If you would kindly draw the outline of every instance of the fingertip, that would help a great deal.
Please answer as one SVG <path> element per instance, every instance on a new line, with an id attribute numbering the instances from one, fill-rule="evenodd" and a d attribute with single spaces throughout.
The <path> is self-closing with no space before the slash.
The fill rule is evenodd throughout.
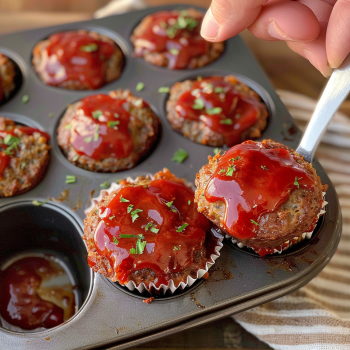
<path id="1" fill-rule="evenodd" d="M 212 13 L 211 8 L 209 8 L 206 13 L 203 20 L 201 28 L 201 36 L 206 40 L 210 41 L 214 41 L 217 37 L 219 32 L 220 26 L 214 17 Z"/>

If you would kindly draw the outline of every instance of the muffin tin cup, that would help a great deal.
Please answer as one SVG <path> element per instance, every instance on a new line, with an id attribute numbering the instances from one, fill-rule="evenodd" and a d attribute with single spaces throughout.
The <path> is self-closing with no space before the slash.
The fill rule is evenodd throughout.
<path id="1" fill-rule="evenodd" d="M 155 173 L 166 167 L 178 177 L 193 183 L 200 168 L 207 163 L 208 155 L 213 155 L 214 148 L 194 143 L 173 130 L 166 119 L 165 107 L 168 94 L 158 94 L 158 88 L 199 76 L 234 74 L 259 94 L 269 109 L 270 117 L 261 138 L 270 138 L 294 149 L 298 146 L 301 133 L 257 63 L 238 36 L 228 40 L 223 55 L 210 65 L 199 69 L 170 71 L 165 68 L 154 66 L 132 55 L 132 45 L 129 39 L 131 32 L 146 15 L 158 11 L 189 7 L 185 4 L 156 7 L 104 18 L 4 35 L 0 36 L 0 51 L 9 54 L 21 69 L 23 80 L 18 92 L 8 101 L 0 106 L 0 114 L 24 124 L 30 125 L 49 133 L 51 137 L 51 161 L 45 177 L 35 188 L 16 198 L 0 198 L 0 212 L 9 206 L 22 202 L 31 207 L 32 200 L 50 201 L 39 208 L 53 207 L 69 216 L 77 224 L 79 235 L 85 217 L 84 210 L 90 205 L 92 197 L 101 190 L 101 184 L 114 182 L 128 177 L 135 178 L 140 175 Z M 150 306 L 140 301 L 147 298 L 144 294 L 115 285 L 101 275 L 92 273 L 85 260 L 77 269 L 83 271 L 88 270 L 91 275 L 88 279 L 88 294 L 79 312 L 65 324 L 39 333 L 16 333 L 0 328 L 1 345 L 6 349 L 25 348 L 29 350 L 44 349 L 89 349 L 98 347 L 114 349 L 137 345 L 183 329 L 239 312 L 279 297 L 300 287 L 316 276 L 328 262 L 335 251 L 341 234 L 341 214 L 338 200 L 334 187 L 318 162 L 314 160 L 313 164 L 323 184 L 328 184 L 326 199 L 329 204 L 326 212 L 320 219 L 312 238 L 282 253 L 262 259 L 255 254 L 228 243 L 221 248 L 220 255 L 208 272 L 210 278 L 198 280 L 190 287 L 160 296 Z M 128 89 L 135 95 L 143 98 L 160 118 L 162 125 L 162 132 L 157 145 L 147 158 L 132 169 L 116 173 L 94 173 L 78 168 L 66 160 L 57 145 L 56 129 L 63 112 L 67 106 L 91 94 L 105 93 L 118 89 Z M 98 30 L 102 34 L 115 33 L 115 39 L 125 53 L 125 67 L 119 79 L 95 91 L 72 91 L 43 85 L 31 67 L 32 50 L 37 43 L 53 33 L 74 29 Z M 180 164 L 171 161 L 173 155 L 180 147 L 187 151 L 189 157 Z M 76 183 L 65 184 L 67 174 L 76 176 Z M 136 92 L 136 86 L 139 81 L 146 85 L 142 91 Z M 29 97 L 27 103 L 21 103 L 24 95 Z M 0 240 L 4 239 L 6 232 L 0 236 Z M 0 230 L 5 221 L 1 219 Z"/>

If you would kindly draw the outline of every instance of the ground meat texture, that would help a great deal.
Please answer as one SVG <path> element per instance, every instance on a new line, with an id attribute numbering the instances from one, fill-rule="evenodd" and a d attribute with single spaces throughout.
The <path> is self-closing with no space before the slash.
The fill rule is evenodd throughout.
<path id="1" fill-rule="evenodd" d="M 92 90 L 100 88 L 104 85 L 117 79 L 120 75 L 124 66 L 124 55 L 120 47 L 111 39 L 101 34 L 91 31 L 79 30 L 70 32 L 56 33 L 45 40 L 41 41 L 34 47 L 32 63 L 35 70 L 41 79 L 45 84 L 71 90 Z M 62 40 L 62 47 L 57 46 L 55 36 L 66 35 L 64 34 L 75 36 L 70 39 Z M 101 53 L 101 43 L 109 46 Z M 81 35 L 84 39 L 79 39 Z M 78 44 L 79 48 L 75 48 Z"/>
<path id="2" fill-rule="evenodd" d="M 86 242 L 88 249 L 88 261 L 91 268 L 95 271 L 114 281 L 118 280 L 122 284 L 126 285 L 129 281 L 133 281 L 137 286 L 141 283 L 145 283 L 146 289 L 152 281 L 156 286 L 159 281 L 160 275 L 158 275 L 159 271 L 155 270 L 151 267 L 153 263 L 149 266 L 141 269 L 133 268 L 128 275 L 127 279 L 122 282 L 115 278 L 116 274 L 112 265 L 107 257 L 100 254 L 97 247 L 96 238 L 97 231 L 102 219 L 99 214 L 103 208 L 104 211 L 120 192 L 126 188 L 142 186 L 145 188 L 154 180 L 148 176 L 140 176 L 135 180 L 123 180 L 119 185 L 121 186 L 117 190 L 106 192 L 102 198 L 90 212 L 84 222 L 84 233 L 83 238 Z M 191 264 L 179 270 L 172 271 L 172 267 L 168 266 L 165 271 L 168 280 L 172 279 L 177 287 L 181 281 L 186 283 L 187 277 L 197 278 L 197 271 L 200 269 L 205 269 L 209 253 L 213 247 L 208 248 L 209 244 L 204 242 L 192 252 L 193 256 Z M 166 169 L 158 173 L 154 176 L 155 181 L 161 179 L 174 181 L 183 185 L 184 181 L 176 177 Z M 199 222 L 197 210 L 194 211 L 197 223 L 201 223 L 201 228 L 207 228 L 207 234 L 211 235 L 210 230 L 211 225 L 204 217 L 200 216 Z M 146 237 L 148 231 L 141 227 L 139 233 L 145 235 L 145 239 L 151 239 L 150 236 Z M 136 202 L 130 197 L 125 195 L 125 200 L 128 200 L 126 206 Z M 166 255 L 175 254 L 171 246 L 164 254 Z M 135 221 L 135 224 L 141 225 L 142 216 Z M 196 208 L 188 206 L 187 199 L 185 205 L 191 211 Z M 151 254 L 146 259 L 154 259 Z M 158 225 L 157 227 L 162 231 L 162 226 Z M 164 220 L 161 225 L 167 224 Z M 127 238 L 118 238 L 120 241 Z M 127 264 L 125 259 L 122 264 Z M 121 232 L 127 232 L 120 228 Z M 141 263 L 144 267 L 146 262 Z M 183 236 L 177 232 L 176 235 Z M 125 219 L 116 219 L 120 221 Z M 208 242 L 208 238 L 204 241 Z M 161 231 L 156 234 L 161 234 Z M 109 246 L 108 243 L 104 243 Z"/>
<path id="3" fill-rule="evenodd" d="M 8 99 L 11 94 L 15 88 L 15 74 L 16 76 L 15 66 L 13 62 L 6 56 L 1 53 L 0 54 L 0 104 Z"/>
<path id="4" fill-rule="evenodd" d="M 259 138 L 267 125 L 268 111 L 266 105 L 262 102 L 260 96 L 246 85 L 233 76 L 227 76 L 223 77 L 213 77 L 203 78 L 204 81 L 190 80 L 175 83 L 170 90 L 170 95 L 166 105 L 167 114 L 167 118 L 173 129 L 196 143 L 217 147 L 221 147 L 225 145 L 230 147 L 245 140 Z M 233 110 L 227 104 L 228 99 L 219 93 L 215 93 L 215 87 L 207 93 L 205 85 L 210 86 L 214 84 L 225 85 L 245 97 L 254 105 L 255 118 L 251 119 L 251 115 L 242 113 L 241 117 L 249 121 L 247 122 L 235 117 L 240 115 L 233 112 L 242 107 L 238 106 Z M 188 97 L 187 94 L 193 94 L 193 101 L 196 97 L 205 101 L 205 104 L 216 104 L 212 107 L 218 107 L 222 109 L 222 113 L 215 115 L 205 114 L 205 107 L 201 110 L 190 110 L 191 106 L 186 106 Z M 195 113 L 199 111 L 204 113 L 189 117 L 189 113 Z M 203 119 L 203 115 L 211 120 L 209 124 Z M 226 110 L 230 110 L 229 115 L 225 114 Z M 202 91 L 198 96 L 199 86 Z M 225 123 L 230 122 L 229 126 L 221 123 Z M 184 112 L 188 117 L 182 117 Z M 214 96 L 216 100 L 212 100 Z"/>
<path id="5" fill-rule="evenodd" d="M 132 144 L 130 153 L 124 157 L 118 157 L 109 155 L 102 159 L 95 159 L 85 154 L 79 154 L 72 144 L 72 136 L 74 132 L 74 127 L 68 128 L 72 125 L 72 121 L 81 107 L 81 102 L 70 105 L 62 118 L 57 131 L 57 141 L 63 153 L 70 162 L 86 170 L 98 172 L 115 172 L 132 168 L 150 152 L 157 141 L 160 130 L 160 123 L 159 119 L 146 102 L 139 98 L 133 95 L 127 90 L 120 90 L 110 92 L 109 96 L 117 100 L 125 100 L 124 108 L 130 113 L 130 117 L 126 132 L 130 135 Z M 83 125 L 79 124 L 76 128 Z M 91 140 L 91 145 L 94 141 L 95 140 Z M 115 119 L 116 123 L 119 120 Z"/>
<path id="6" fill-rule="evenodd" d="M 191 8 L 191 9 L 180 11 L 176 10 L 172 11 L 162 11 L 146 16 L 134 30 L 132 35 L 131 40 L 134 45 L 134 55 L 138 57 L 142 57 L 148 62 L 158 66 L 167 67 L 171 69 L 199 68 L 207 65 L 219 58 L 224 50 L 224 42 L 214 43 L 205 41 L 200 35 L 200 29 L 203 18 L 203 13 Z"/>
<path id="7" fill-rule="evenodd" d="M 39 132 L 35 132 L 31 135 L 26 134 L 20 130 L 21 125 L 17 125 L 11 120 L 0 117 L 0 169 L 1 167 L 1 161 L 8 159 L 8 163 L 0 175 L 0 197 L 9 197 L 25 193 L 37 185 L 41 180 L 45 174 L 49 163 L 49 152 L 50 148 L 47 137 L 43 134 Z M 7 159 L 6 149 L 9 147 L 3 144 L 8 131 L 12 132 L 20 141 L 17 147 L 13 147 Z"/>
<path id="8" fill-rule="evenodd" d="M 296 237 L 300 237 L 313 223 L 315 219 L 320 212 L 323 201 L 323 197 L 322 192 L 325 191 L 327 186 L 323 186 L 312 165 L 304 160 L 304 158 L 291 149 L 279 143 L 269 140 L 264 140 L 261 144 L 264 148 L 269 149 L 282 148 L 287 150 L 295 161 L 300 164 L 307 174 L 314 182 L 314 189 L 309 189 L 295 186 L 295 189 L 289 193 L 288 199 L 274 211 L 263 215 L 257 223 L 258 225 L 256 236 L 248 239 L 241 239 L 234 237 L 237 241 L 255 249 L 273 248 L 278 247 L 283 243 Z M 196 178 L 196 183 L 197 189 L 195 193 L 195 200 L 198 205 L 198 210 L 202 213 L 218 227 L 223 227 L 226 209 L 224 201 L 209 202 L 204 195 L 209 182 L 218 167 L 218 163 L 222 156 L 219 154 L 214 157 L 209 157 L 209 164 L 202 167 Z"/>

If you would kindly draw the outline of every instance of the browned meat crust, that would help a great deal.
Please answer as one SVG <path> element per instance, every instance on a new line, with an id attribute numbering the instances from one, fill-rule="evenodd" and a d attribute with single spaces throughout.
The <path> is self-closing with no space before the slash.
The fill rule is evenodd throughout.
<path id="1" fill-rule="evenodd" d="M 6 167 L 2 177 L 0 175 L 0 197 L 9 197 L 25 193 L 37 185 L 41 180 L 45 174 L 48 166 L 50 157 L 49 154 L 50 147 L 48 144 L 48 140 L 41 134 L 36 132 L 32 135 L 28 135 L 15 128 L 15 132 L 20 141 L 21 141 L 10 160 L 10 164 Z M 15 126 L 15 123 L 11 120 L 0 117 L 0 131 L 12 130 Z"/>
<path id="2" fill-rule="evenodd" d="M 85 155 L 79 155 L 72 146 L 70 140 L 71 134 L 71 130 L 66 128 L 66 125 L 70 124 L 72 119 L 75 115 L 76 111 L 80 106 L 80 102 L 70 105 L 64 115 L 57 130 L 57 142 L 67 159 L 72 163 L 84 169 L 97 172 L 115 172 L 133 168 L 143 158 L 149 153 L 156 142 L 160 131 L 160 120 L 150 107 L 143 102 L 143 100 L 131 94 L 129 90 L 119 90 L 110 92 L 110 96 L 117 99 L 125 99 L 130 102 L 128 111 L 131 115 L 129 126 L 129 130 L 133 139 L 134 147 L 132 151 L 128 157 L 119 159 L 111 157 L 104 159 L 101 161 L 95 160 Z"/>
<path id="3" fill-rule="evenodd" d="M 207 65 L 219 58 L 224 50 L 224 42 L 218 42 L 208 43 L 208 48 L 207 53 L 203 55 L 198 57 L 193 57 L 189 64 L 187 68 L 190 69 L 199 68 Z M 163 67 L 168 67 L 169 61 L 164 52 L 145 52 L 142 57 L 148 62 L 155 65 Z M 134 30 L 132 35 L 130 39 L 135 47 L 135 52 L 138 48 L 143 47 L 139 43 L 136 37 L 141 35 L 152 23 L 152 14 L 144 18 L 141 22 Z M 203 19 L 203 13 L 192 8 L 187 10 L 188 16 L 193 18 L 201 22 Z M 173 13 L 178 14 L 179 12 L 178 10 L 174 10 Z"/>
<path id="4" fill-rule="evenodd" d="M 16 72 L 14 63 L 6 56 L 1 53 L 0 54 L 0 103 L 8 99 L 10 95 L 13 91 L 15 88 L 15 83 L 14 81 Z M 3 95 L 3 98 L 1 98 L 1 95 Z"/>
<path id="5" fill-rule="evenodd" d="M 90 267 L 95 271 L 114 281 L 114 273 L 108 259 L 97 253 L 94 241 L 94 233 L 99 223 L 102 219 L 98 216 L 99 209 L 102 205 L 106 207 L 120 190 L 122 188 L 126 186 L 134 186 L 147 185 L 153 180 L 148 176 L 138 176 L 135 181 L 131 182 L 124 180 L 120 182 L 121 188 L 110 193 L 109 194 L 106 190 L 105 195 L 101 201 L 97 203 L 95 207 L 91 210 L 84 222 L 84 233 L 83 238 L 86 242 L 88 250 L 88 259 Z M 197 271 L 200 269 L 205 269 L 207 261 L 205 248 L 203 245 L 202 249 L 194 252 L 194 261 L 192 265 L 177 273 L 173 273 L 169 272 L 169 278 L 174 281 L 175 286 L 178 286 L 180 282 L 186 283 L 187 277 L 197 278 Z M 144 282 L 146 286 L 155 280 L 156 275 L 150 268 L 139 270 L 129 275 L 129 279 L 124 283 L 126 284 L 130 281 L 132 281 L 137 285 Z M 183 180 L 178 178 L 167 169 L 164 170 L 157 173 L 154 177 L 156 179 L 164 178 L 169 180 L 187 184 Z"/>
<path id="6" fill-rule="evenodd" d="M 305 159 L 293 150 L 283 145 L 272 140 L 265 140 L 261 143 L 265 149 L 282 148 L 287 149 L 292 156 L 307 172 L 315 181 L 315 187 L 313 190 L 309 189 L 296 189 L 290 193 L 289 199 L 274 212 L 262 216 L 259 222 L 259 230 L 256 237 L 249 239 L 243 240 L 233 237 L 238 241 L 250 247 L 257 248 L 274 248 L 295 237 L 300 237 L 310 227 L 322 208 L 323 199 L 322 192 L 326 190 L 327 186 L 322 184 L 320 179 L 312 165 L 304 160 Z M 209 164 L 204 165 L 196 177 L 196 182 L 197 189 L 195 193 L 195 201 L 198 205 L 198 211 L 202 213 L 210 220 L 219 227 L 222 226 L 225 210 L 225 204 L 222 200 L 214 203 L 208 202 L 204 196 L 204 192 L 211 177 L 214 173 L 221 155 L 219 154 L 213 158 L 209 156 Z"/>
<path id="7" fill-rule="evenodd" d="M 96 32 L 83 30 L 78 30 L 77 33 L 86 33 L 95 39 L 110 43 L 115 47 L 115 51 L 111 58 L 106 62 L 105 73 L 105 80 L 104 85 L 115 80 L 119 77 L 123 69 L 124 65 L 124 55 L 122 51 L 118 45 L 111 39 L 103 35 Z M 33 56 L 32 63 L 34 68 L 36 72 L 39 76 L 43 83 L 46 83 L 45 76 L 41 70 L 42 63 L 46 56 L 46 49 L 50 44 L 50 40 L 48 39 L 39 42 L 33 49 Z M 79 80 L 68 80 L 56 86 L 64 89 L 73 90 L 88 90 L 90 89 L 86 82 Z"/>
<path id="8" fill-rule="evenodd" d="M 178 112 L 175 109 L 176 104 L 181 95 L 188 91 L 192 90 L 194 81 L 190 80 L 187 80 L 183 82 L 178 82 L 173 85 L 170 90 L 170 95 L 166 106 L 167 114 L 167 118 L 174 130 L 193 141 L 202 144 L 217 147 L 221 147 L 225 145 L 225 141 L 223 135 L 210 129 L 203 121 L 195 121 L 186 119 L 180 116 Z M 262 104 L 258 121 L 241 135 L 241 142 L 250 139 L 255 139 L 261 137 L 261 132 L 265 129 L 267 121 L 268 113 L 266 106 Z M 230 75 L 223 78 L 228 82 L 235 85 L 236 89 L 255 98 L 259 101 L 261 100 L 259 95 L 245 84 L 239 81 L 236 77 Z"/>

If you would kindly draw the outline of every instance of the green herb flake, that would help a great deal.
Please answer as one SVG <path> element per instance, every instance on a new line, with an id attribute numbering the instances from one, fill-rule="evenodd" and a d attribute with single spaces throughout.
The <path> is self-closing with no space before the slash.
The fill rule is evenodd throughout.
<path id="1" fill-rule="evenodd" d="M 190 224 L 186 223 L 184 224 L 175 231 L 177 232 L 183 232 L 183 230 Z"/>
<path id="2" fill-rule="evenodd" d="M 133 210 L 133 206 L 135 205 L 130 204 L 127 208 L 127 213 L 129 213 Z"/>
<path id="3" fill-rule="evenodd" d="M 180 250 L 180 245 L 179 247 L 175 246 L 174 246 L 173 250 L 175 251 Z"/>
<path id="4" fill-rule="evenodd" d="M 187 20 L 187 29 L 191 31 L 198 25 L 198 23 L 195 19 L 191 18 L 189 18 L 185 19 Z"/>
<path id="5" fill-rule="evenodd" d="M 264 170 L 268 170 L 267 171 L 269 170 L 266 166 L 262 166 L 260 167 Z"/>
<path id="6" fill-rule="evenodd" d="M 173 162 L 182 163 L 188 156 L 188 154 L 184 149 L 180 148 L 174 153 L 172 160 Z"/>
<path id="7" fill-rule="evenodd" d="M 80 47 L 79 49 L 82 51 L 87 52 L 94 52 L 98 50 L 98 45 L 95 43 L 89 43 L 89 44 L 81 46 Z"/>
<path id="8" fill-rule="evenodd" d="M 202 99 L 198 98 L 196 98 L 194 102 L 194 105 L 192 105 L 192 108 L 198 110 L 203 109 L 204 107 L 204 101 Z"/>
<path id="9" fill-rule="evenodd" d="M 169 87 L 159 87 L 158 92 L 161 93 L 169 93 L 170 89 Z"/>
<path id="10" fill-rule="evenodd" d="M 136 238 L 140 239 L 139 238 L 143 239 L 145 237 L 141 234 L 137 235 L 129 234 L 120 234 L 120 236 L 118 237 L 123 238 Z"/>
<path id="11" fill-rule="evenodd" d="M 92 112 L 92 115 L 94 119 L 99 119 L 99 117 L 103 115 L 103 112 L 100 110 L 96 110 Z"/>
<path id="12" fill-rule="evenodd" d="M 115 217 L 115 215 L 113 215 L 109 217 L 109 220 L 113 220 Z"/>
<path id="13" fill-rule="evenodd" d="M 117 246 L 119 242 L 115 236 L 113 236 L 113 241 Z"/>
<path id="14" fill-rule="evenodd" d="M 213 107 L 215 108 L 206 109 L 206 113 L 210 115 L 220 114 L 222 112 L 222 108 L 220 107 Z"/>
<path id="15" fill-rule="evenodd" d="M 46 201 L 42 201 L 34 200 L 33 199 L 32 204 L 36 206 L 40 206 L 48 202 Z"/>
<path id="16" fill-rule="evenodd" d="M 132 211 L 131 214 L 132 222 L 133 222 L 139 217 L 138 213 L 144 211 L 140 209 L 136 209 Z"/>
<path id="17" fill-rule="evenodd" d="M 171 202 L 167 202 L 166 205 L 170 208 L 172 206 L 173 202 L 172 200 Z"/>
<path id="18" fill-rule="evenodd" d="M 136 254 L 142 254 L 144 250 L 147 243 L 146 241 L 142 241 L 141 239 L 138 239 L 136 243 Z"/>
<path id="19" fill-rule="evenodd" d="M 121 196 L 120 198 L 120 202 L 130 202 L 130 201 L 126 199 Z"/>
<path id="20" fill-rule="evenodd" d="M 189 200 L 188 203 L 188 205 L 191 205 L 191 200 Z"/>
<path id="21" fill-rule="evenodd" d="M 94 141 L 98 141 L 99 137 L 99 125 L 96 125 L 94 133 Z"/>
<path id="22" fill-rule="evenodd" d="M 159 231 L 160 230 L 154 227 L 152 227 L 151 226 L 150 231 L 154 233 L 158 233 Z"/>
<path id="23" fill-rule="evenodd" d="M 235 167 L 233 166 L 229 166 L 227 172 L 226 171 L 226 176 L 232 176 L 234 171 L 235 171 Z"/>
<path id="24" fill-rule="evenodd" d="M 107 124 L 108 127 L 119 129 L 117 127 L 120 123 L 120 121 L 108 121 Z"/>
<path id="25" fill-rule="evenodd" d="M 257 222 L 251 219 L 251 221 L 250 219 L 251 223 L 253 223 L 255 225 L 260 226 Z"/>
<path id="26" fill-rule="evenodd" d="M 71 184 L 76 182 L 76 176 L 74 175 L 66 175 L 66 178 L 65 183 L 67 184 Z"/>
<path id="27" fill-rule="evenodd" d="M 138 82 L 136 86 L 136 91 L 142 91 L 144 89 L 145 85 L 143 82 Z"/>
<path id="28" fill-rule="evenodd" d="M 130 250 L 130 254 L 136 254 L 136 249 L 135 248 L 131 248 Z"/>
<path id="29" fill-rule="evenodd" d="M 154 225 L 152 224 L 154 223 L 150 222 L 146 224 L 148 225 L 145 226 L 145 231 L 149 231 L 147 230 L 149 229 Z"/>
<path id="30" fill-rule="evenodd" d="M 177 18 L 177 24 L 180 29 L 183 29 L 187 27 L 187 22 L 185 18 L 181 15 Z"/>
<path id="31" fill-rule="evenodd" d="M 66 129 L 68 130 L 72 128 L 72 124 L 66 124 L 65 126 L 65 130 Z"/>
<path id="32" fill-rule="evenodd" d="M 227 119 L 220 120 L 220 124 L 231 125 L 233 124 L 233 121 L 231 119 L 227 118 Z"/>
<path id="33" fill-rule="evenodd" d="M 226 172 L 225 168 L 224 168 L 220 170 L 219 173 L 220 174 L 222 174 Z"/>
<path id="34" fill-rule="evenodd" d="M 101 189 L 102 188 L 106 188 L 105 189 L 109 187 L 111 185 L 106 181 L 100 184 Z"/>
<path id="35" fill-rule="evenodd" d="M 298 187 L 299 190 L 299 184 L 298 180 L 302 179 L 302 176 L 301 178 L 295 177 L 294 185 Z"/>
<path id="36" fill-rule="evenodd" d="M 179 55 L 180 51 L 178 49 L 174 48 L 170 48 L 169 51 L 172 55 Z"/>
<path id="37" fill-rule="evenodd" d="M 171 26 L 170 27 L 166 29 L 166 33 L 169 38 L 172 39 L 176 36 L 177 30 L 175 27 Z"/>
<path id="38" fill-rule="evenodd" d="M 222 93 L 224 91 L 222 87 L 216 87 L 214 90 L 215 93 Z"/>
<path id="39" fill-rule="evenodd" d="M 29 96 L 28 95 L 24 95 L 22 98 L 22 103 L 24 104 L 28 102 L 29 100 Z"/>
<path id="40" fill-rule="evenodd" d="M 10 146 L 15 144 L 17 146 L 21 142 L 19 138 L 14 136 L 10 134 L 8 134 L 4 139 L 3 141 L 5 145 L 10 145 Z"/>
<path id="41" fill-rule="evenodd" d="M 85 138 L 84 137 L 84 142 L 89 143 L 92 141 L 92 137 L 90 136 Z"/>

